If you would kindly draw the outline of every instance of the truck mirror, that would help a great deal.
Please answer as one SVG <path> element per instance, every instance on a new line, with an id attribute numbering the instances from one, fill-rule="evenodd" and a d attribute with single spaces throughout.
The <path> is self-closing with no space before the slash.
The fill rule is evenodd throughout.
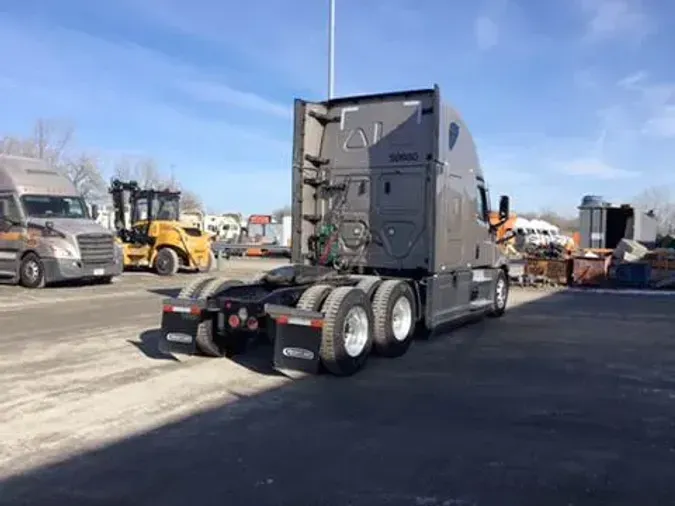
<path id="1" fill-rule="evenodd" d="M 93 220 L 97 220 L 99 216 L 99 210 L 98 205 L 94 204 L 91 205 L 91 210 L 92 218 Z"/>
<path id="2" fill-rule="evenodd" d="M 500 219 L 504 220 L 509 218 L 510 212 L 510 201 L 508 196 L 504 195 L 500 197 L 499 206 L 499 215 Z"/>

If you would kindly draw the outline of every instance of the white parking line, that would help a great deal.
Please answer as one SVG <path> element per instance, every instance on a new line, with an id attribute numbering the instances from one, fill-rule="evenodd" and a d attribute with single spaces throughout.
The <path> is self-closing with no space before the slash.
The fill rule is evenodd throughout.
<path id="1" fill-rule="evenodd" d="M 46 297 L 32 297 L 29 299 L 22 295 L 21 300 L 11 299 L 6 301 L 0 300 L 0 313 L 5 312 L 9 312 L 14 310 L 38 306 L 51 305 L 94 300 L 109 299 L 116 299 L 147 294 L 147 290 L 142 288 L 132 290 L 118 291 L 106 293 L 92 293 L 72 295 L 66 295 L 57 292 Z"/>

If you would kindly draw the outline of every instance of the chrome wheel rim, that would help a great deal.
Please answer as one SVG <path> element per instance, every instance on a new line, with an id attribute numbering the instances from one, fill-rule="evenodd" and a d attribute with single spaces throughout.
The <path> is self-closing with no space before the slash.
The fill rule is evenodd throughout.
<path id="1" fill-rule="evenodd" d="M 393 337 L 399 342 L 403 341 L 408 337 L 412 323 L 412 306 L 407 297 L 401 296 L 395 303 L 392 309 L 392 317 L 391 324 Z"/>
<path id="2" fill-rule="evenodd" d="M 29 281 L 34 282 L 38 280 L 40 275 L 40 269 L 37 263 L 31 260 L 24 265 L 24 274 Z"/>
<path id="3" fill-rule="evenodd" d="M 363 307 L 359 306 L 355 306 L 350 309 L 347 314 L 344 321 L 343 327 L 344 345 L 346 353 L 353 358 L 357 357 L 362 354 L 366 347 L 368 341 L 369 331 L 369 325 L 367 313 Z"/>
<path id="4" fill-rule="evenodd" d="M 495 290 L 495 296 L 496 304 L 498 309 L 502 309 L 506 306 L 507 292 L 506 282 L 501 277 L 497 282 Z"/>

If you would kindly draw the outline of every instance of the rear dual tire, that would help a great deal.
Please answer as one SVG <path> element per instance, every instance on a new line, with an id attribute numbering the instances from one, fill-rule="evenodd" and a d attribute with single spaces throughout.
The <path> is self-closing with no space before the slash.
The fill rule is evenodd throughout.
<path id="1" fill-rule="evenodd" d="M 356 287 L 340 287 L 333 289 L 328 285 L 316 285 L 309 288 L 302 296 L 296 307 L 307 310 L 324 312 L 324 318 L 320 352 L 320 356 L 323 367 L 334 376 L 349 376 L 363 368 L 373 348 L 379 355 L 387 357 L 397 357 L 406 353 L 414 337 L 415 325 L 415 297 L 410 285 L 404 281 L 392 280 L 383 281 L 370 279 L 361 281 Z"/>
<path id="2" fill-rule="evenodd" d="M 399 280 L 386 280 L 381 283 L 374 294 L 372 303 L 374 315 L 374 342 L 375 350 L 379 355 L 387 357 L 398 357 L 404 355 L 409 348 L 414 338 L 415 328 L 415 296 L 409 284 Z"/>
<path id="3" fill-rule="evenodd" d="M 199 323 L 195 340 L 198 351 L 205 356 L 214 357 L 230 356 L 241 351 L 244 344 L 234 333 L 224 330 L 221 334 L 217 330 L 217 321 L 210 317 Z M 194 280 L 180 291 L 177 298 L 192 300 L 204 300 L 232 286 L 240 285 L 242 281 L 234 280 L 226 280 L 214 277 L 207 277 Z"/>
<path id="4" fill-rule="evenodd" d="M 322 366 L 332 374 L 338 376 L 350 376 L 357 372 L 365 365 L 373 345 L 373 327 L 374 319 L 372 306 L 363 290 L 353 287 L 338 287 L 331 291 L 324 303 L 322 308 L 324 315 L 322 335 L 320 349 L 320 355 Z"/>

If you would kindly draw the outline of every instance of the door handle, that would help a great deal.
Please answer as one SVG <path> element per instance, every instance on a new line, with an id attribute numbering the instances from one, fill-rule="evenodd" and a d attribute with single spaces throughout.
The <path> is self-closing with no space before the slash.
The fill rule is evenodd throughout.
<path id="1" fill-rule="evenodd" d="M 475 259 L 479 259 L 480 253 L 480 245 L 478 244 L 476 244 L 475 249 Z"/>

